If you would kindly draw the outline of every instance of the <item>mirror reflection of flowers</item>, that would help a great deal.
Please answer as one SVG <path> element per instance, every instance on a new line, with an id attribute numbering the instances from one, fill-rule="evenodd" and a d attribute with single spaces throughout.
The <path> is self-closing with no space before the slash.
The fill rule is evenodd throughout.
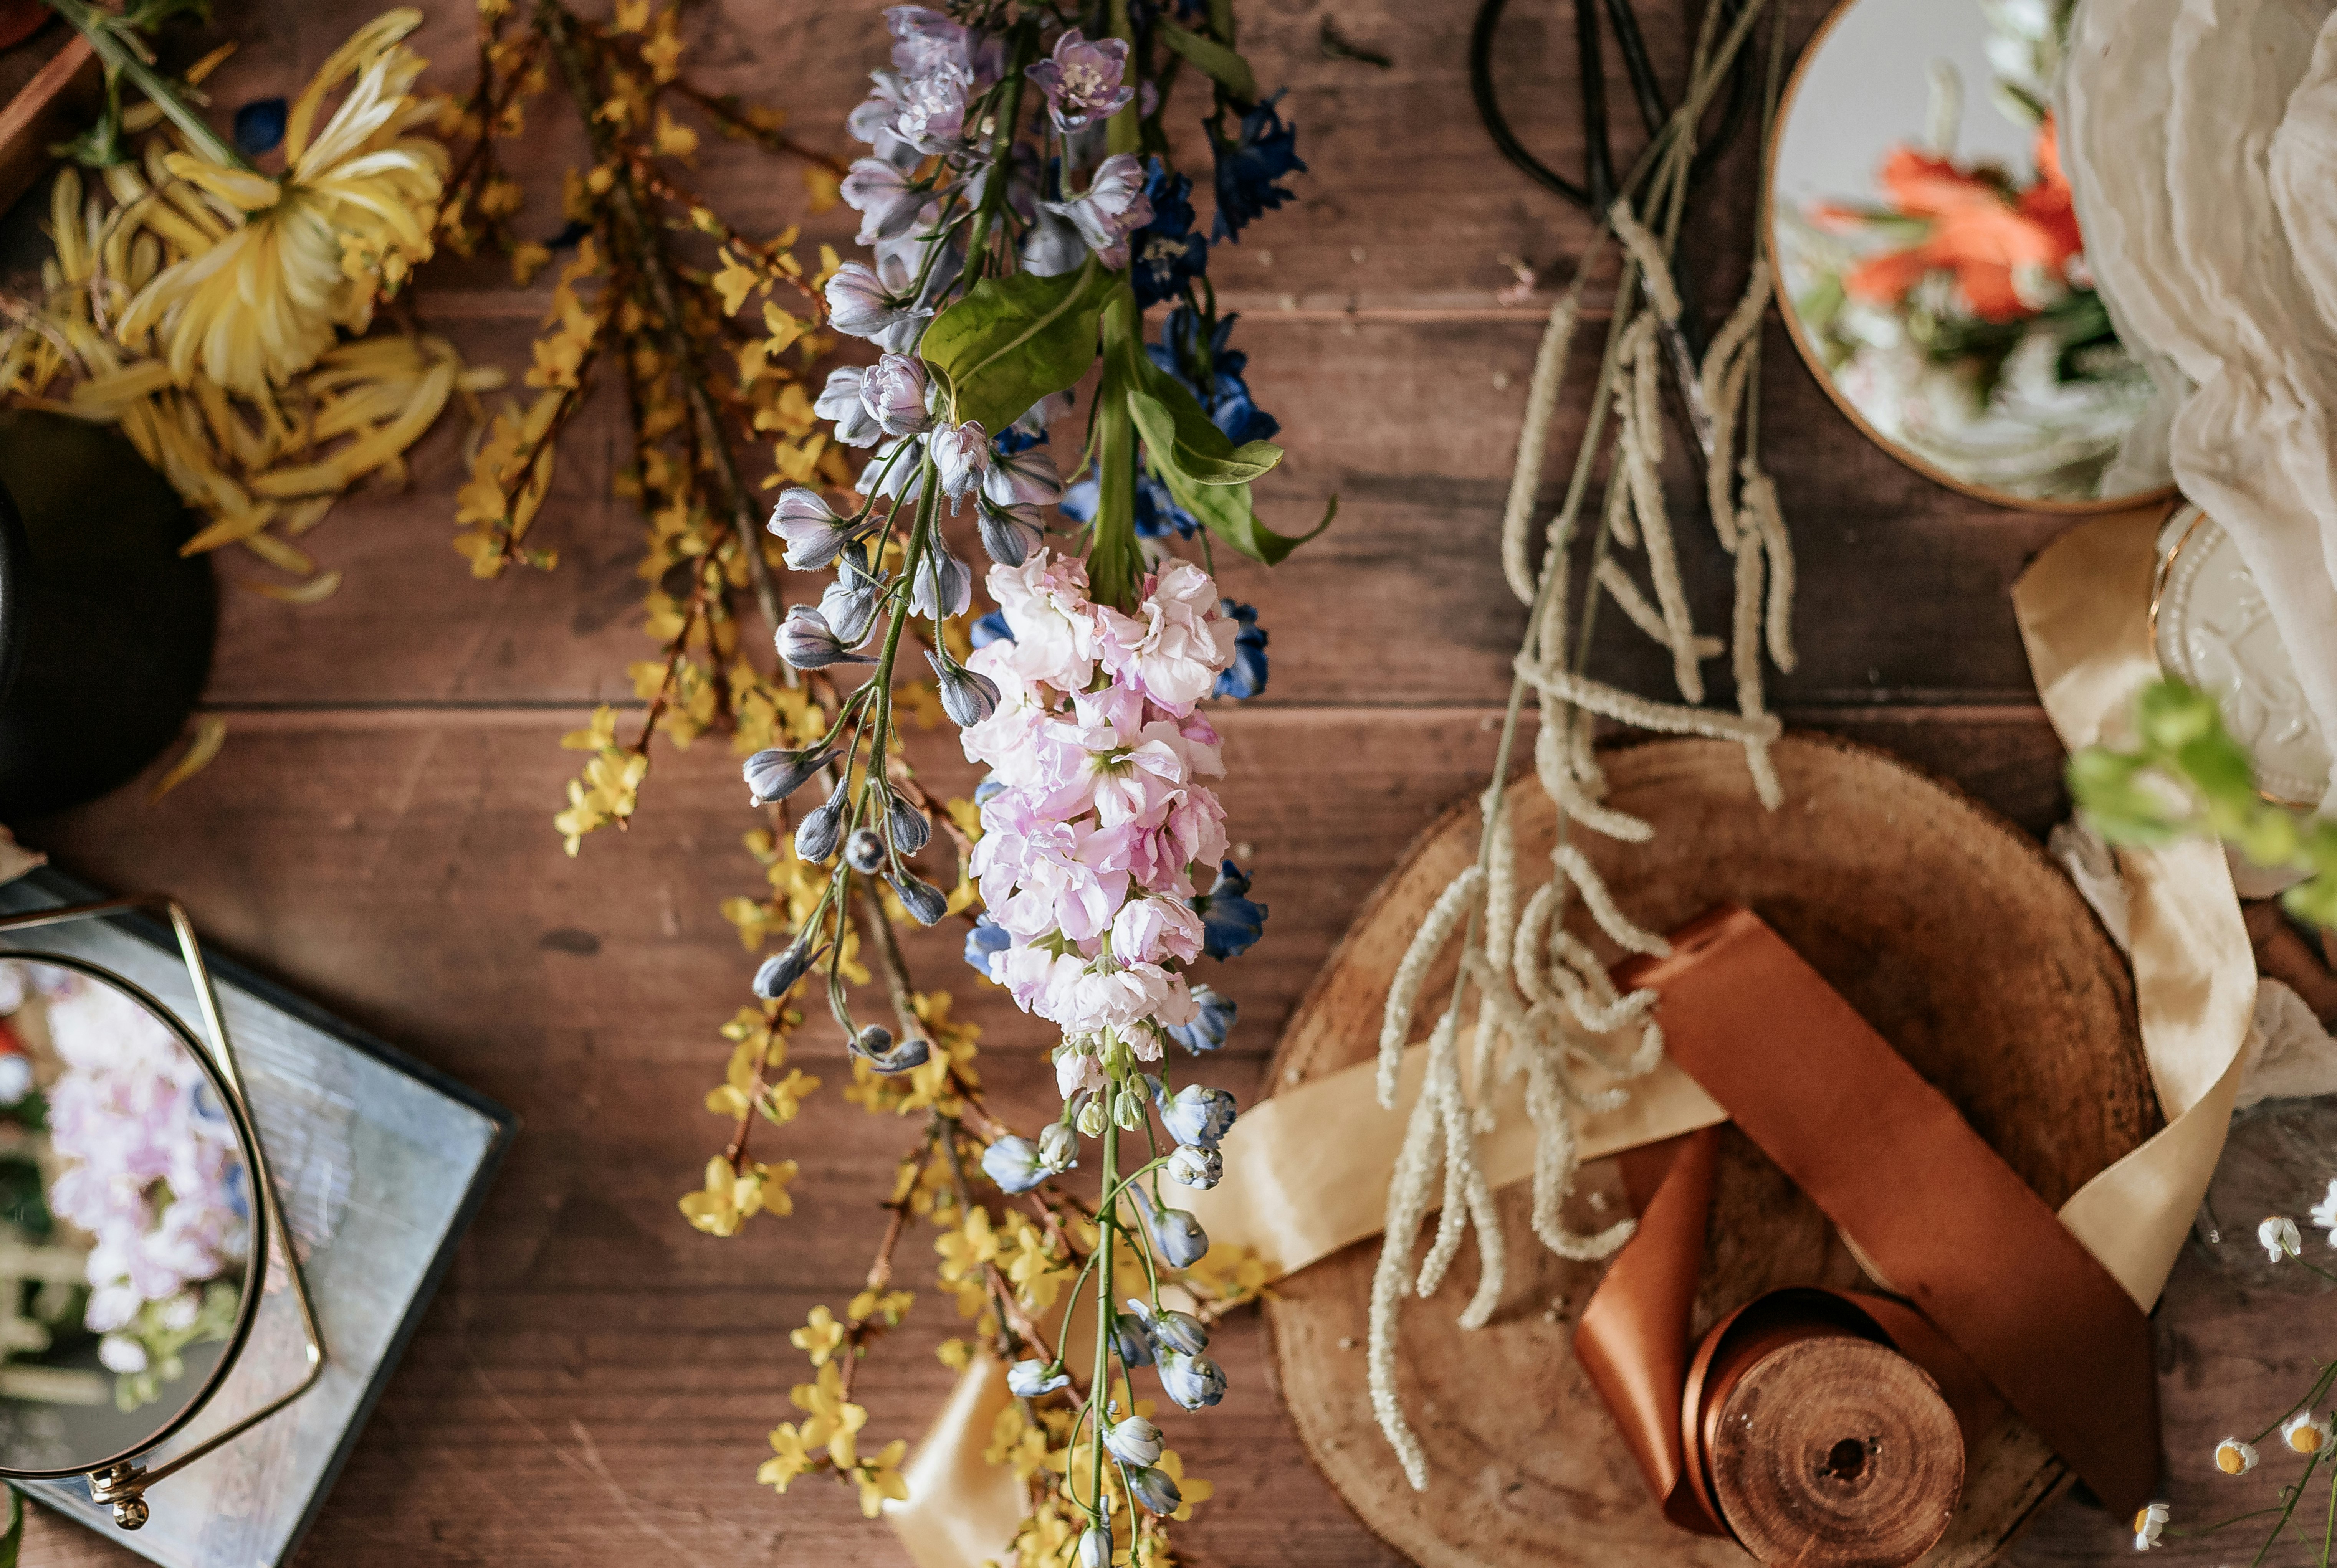
<path id="1" fill-rule="evenodd" d="M 148 1401 L 181 1371 L 181 1354 L 192 1342 L 225 1338 L 232 1324 L 240 1292 L 220 1278 L 241 1267 L 250 1246 L 250 1188 L 233 1124 L 199 1063 L 158 1018 L 113 988 L 51 969 L 39 974 L 47 994 L 46 1023 L 62 1070 L 48 1091 L 48 1133 L 61 1168 L 48 1193 L 53 1214 L 88 1234 L 86 1329 L 102 1336 L 97 1355 L 116 1378 L 116 1400 L 126 1409 Z"/>
<path id="2" fill-rule="evenodd" d="M 2088 268 L 2068 183 L 2060 170 L 2054 123 L 2030 83 L 2034 39 L 2008 33 L 2007 7 L 1991 8 L 1990 58 L 2017 68 L 1992 96 L 2000 110 L 2033 131 L 2033 171 L 2024 176 L 1991 162 L 1959 159 L 1954 152 L 1961 88 L 1951 67 L 1935 64 L 1931 146 L 1895 146 L 1877 171 L 1884 200 L 1877 205 L 1830 200 L 1780 216 L 1779 235 L 1801 322 L 1814 336 L 1839 391 L 1883 435 L 1965 481 L 2036 499 L 2095 496 L 2155 392 L 2146 371 L 2120 343 Z"/>

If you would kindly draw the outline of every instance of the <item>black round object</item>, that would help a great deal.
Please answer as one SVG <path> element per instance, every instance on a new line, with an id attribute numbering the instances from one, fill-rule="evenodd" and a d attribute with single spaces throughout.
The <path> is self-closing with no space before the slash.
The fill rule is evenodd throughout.
<path id="1" fill-rule="evenodd" d="M 178 553 L 198 523 L 167 482 L 115 429 L 41 411 L 0 411 L 0 823 L 14 823 L 93 798 L 131 779 L 179 736 L 208 677 L 216 630 L 217 594 L 210 560 Z"/>

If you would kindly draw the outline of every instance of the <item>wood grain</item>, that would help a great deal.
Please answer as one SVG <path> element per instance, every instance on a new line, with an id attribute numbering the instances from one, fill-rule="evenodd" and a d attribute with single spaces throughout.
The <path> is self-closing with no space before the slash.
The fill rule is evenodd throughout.
<path id="1" fill-rule="evenodd" d="M 637 520 L 607 492 L 615 411 L 601 408 L 572 443 L 542 528 L 564 554 L 558 572 L 474 584 L 447 544 L 461 432 L 442 429 L 417 453 L 410 491 L 355 495 L 304 542 L 347 580 L 325 605 L 296 610 L 230 586 L 210 702 L 230 724 L 220 761 L 155 806 L 141 783 L 27 834 L 96 880 L 177 891 L 224 946 L 522 1113 L 516 1150 L 299 1559 L 303 1568 L 900 1563 L 840 1489 L 807 1484 L 777 1500 L 750 1476 L 803 1366 L 785 1330 L 856 1289 L 880 1226 L 867 1202 L 910 1130 L 839 1104 L 836 1041 L 807 1027 L 803 1065 L 828 1080 L 785 1151 L 803 1160 L 797 1213 L 720 1242 L 689 1231 L 673 1207 L 724 1132 L 699 1105 L 728 1053 L 716 1035 L 752 969 L 715 905 L 754 886 L 734 765 L 718 741 L 660 758 L 634 829 L 564 860 L 548 823 L 574 757 L 553 744 L 595 701 L 630 699 L 624 664 L 647 653 L 635 624 Z M 1243 44 L 1301 131 L 1298 199 L 1211 260 L 1262 404 L 1282 418 L 1293 456 L 1261 494 L 1286 519 L 1342 495 L 1341 522 L 1276 572 L 1228 574 L 1273 632 L 1274 680 L 1260 706 L 1229 716 L 1232 833 L 1255 854 L 1270 938 L 1222 979 L 1243 1006 L 1224 1081 L 1252 1096 L 1271 1043 L 1356 906 L 1423 824 L 1483 783 L 1519 618 L 1491 556 L 1544 295 L 1507 306 L 1511 255 L 1562 276 L 1588 226 L 1495 158 L 1467 103 L 1465 4 L 1243 0 Z M 2034 706 L 2003 590 L 2058 525 L 1994 511 L 1928 484 L 1861 443 L 1771 330 L 1769 450 L 1803 556 L 1802 671 L 1778 687 L 1789 720 L 1903 751 L 2040 833 L 2063 813 L 2059 749 Z M 2293 1272 L 2265 1280 L 2239 1236 L 2185 1255 L 2161 1316 L 2178 1507 L 2208 1508 L 2205 1443 L 2288 1398 L 2308 1355 L 2337 1337 L 2337 1301 Z M 1259 1322 L 1238 1318 L 1216 1340 L 1236 1391 L 1172 1439 L 1219 1493 L 1178 1541 L 1198 1568 L 1395 1565 L 1306 1460 L 1272 1384 Z M 805 140 L 829 147 L 885 42 L 875 0 L 702 0 L 685 24 L 708 84 L 783 104 Z M 240 51 L 210 83 L 217 109 L 295 91 L 377 0 L 263 0 L 219 11 Z M 1562 167 L 1579 155 L 1570 22 L 1550 0 L 1513 0 L 1499 54 L 1503 99 L 1523 139 Z M 425 320 L 476 361 L 520 367 L 546 294 L 450 258 L 433 264 L 416 297 Z M 911 959 L 987 1027 L 984 1075 L 1005 1109 L 1032 1115 L 1051 1096 L 1031 1026 L 980 989 L 939 937 Z M 876 1436 L 914 1436 L 950 1381 L 930 1350 L 957 1325 L 931 1300 L 862 1378 Z M 807 242 L 847 243 L 853 214 L 808 215 L 799 180 L 710 139 L 696 179 L 752 228 L 803 220 Z M 1741 278 L 1755 186 L 1743 156 L 1725 166 L 1690 219 L 1693 290 L 1706 310 L 1725 307 Z M 2022 1544 L 2019 1562 L 2108 1561 L 2126 1550 L 2116 1522 L 2064 1503 Z M 545 234 L 580 138 L 548 102 L 536 107 L 519 161 Z M 40 1568 L 125 1568 L 122 1547 L 41 1515 L 24 1558 Z M 468 70 L 472 6 L 433 5 L 418 42 L 449 88 Z M 19 280 L 43 252 L 37 194 L 0 222 L 0 270 Z M 1653 690 L 1662 669 L 1624 635 L 1601 643 L 1600 669 Z M 1676 82 L 1685 24 L 1671 6 L 1642 5 L 1660 67 Z M 1710 551 L 1690 546 L 1691 592 L 1707 621 L 1726 584 Z M 2317 1172 L 2311 1122 L 2283 1135 L 2279 1170 Z M 1326 57 L 1323 23 L 1393 67 Z M 924 766 L 952 777 L 950 741 L 913 737 Z M 1793 0 L 1797 37 L 1827 6 Z"/>

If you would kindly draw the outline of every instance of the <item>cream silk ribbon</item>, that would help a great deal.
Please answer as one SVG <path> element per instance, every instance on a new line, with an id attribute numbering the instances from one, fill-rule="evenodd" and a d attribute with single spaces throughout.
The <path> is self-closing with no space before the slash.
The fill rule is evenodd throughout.
<path id="1" fill-rule="evenodd" d="M 2157 1300 L 2222 1151 L 2241 1072 L 2256 980 L 2252 949 L 2220 847 L 2195 842 L 2121 855 L 2132 911 L 2132 958 L 2142 1038 L 2166 1127 L 2088 1183 L 2060 1210 L 2062 1220 L 2146 1310 Z M 1214 1241 L 1253 1248 L 1286 1275 L 1379 1232 L 1406 1115 L 1378 1106 L 1369 1059 L 1247 1107 L 1224 1143 L 1224 1182 L 1186 1201 Z M 2164 507 L 2083 521 L 2045 550 L 2015 588 L 2016 609 L 2044 706 L 2063 743 L 2073 749 L 2119 735 L 2137 690 L 2158 675 L 2146 620 Z M 911 1495 L 886 1513 L 917 1568 L 972 1568 L 1002 1554 L 1023 1512 L 1022 1488 L 1009 1470 L 982 1461 L 994 1417 L 1009 1401 L 1002 1368 L 985 1357 L 965 1374 L 905 1472 Z M 1622 1108 L 1584 1120 L 1578 1132 L 1586 1160 L 1725 1121 L 1725 1112 L 1668 1061 L 1636 1084 Z M 1479 1144 L 1487 1179 L 1497 1188 L 1530 1178 L 1534 1139 L 1515 1079 L 1494 1091 L 1494 1130 Z M 1406 1051 L 1397 1101 L 1408 1106 L 1424 1069 L 1425 1047 Z"/>

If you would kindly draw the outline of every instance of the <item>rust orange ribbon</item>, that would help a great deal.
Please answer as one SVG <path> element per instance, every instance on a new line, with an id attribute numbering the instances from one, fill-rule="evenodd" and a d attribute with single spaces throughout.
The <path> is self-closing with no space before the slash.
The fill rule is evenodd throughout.
<path id="1" fill-rule="evenodd" d="M 1774 1293 L 1722 1320 L 1692 1349 L 1689 1327 L 1716 1163 L 1717 1128 L 1689 1134 L 1625 1155 L 1625 1178 L 1642 1223 L 1584 1310 L 1574 1348 L 1669 1519 L 1700 1534 L 1729 1534 L 1709 1477 L 1707 1416 L 1757 1338 L 1785 1321 L 1815 1322 L 1891 1344 L 1933 1377 L 1970 1444 L 2008 1403 L 2115 1512 L 2129 1513 L 2147 1500 L 2157 1480 L 2159 1432 L 2150 1324 L 2140 1308 L 2047 1205 L 1783 939 L 1747 910 L 1723 907 L 1675 933 L 1667 959 L 1633 960 L 1617 972 L 1620 987 L 1654 989 L 1670 1057 L 1729 1113 L 1734 1123 L 1813 1199 L 1902 1299 L 1814 1290 Z"/>

